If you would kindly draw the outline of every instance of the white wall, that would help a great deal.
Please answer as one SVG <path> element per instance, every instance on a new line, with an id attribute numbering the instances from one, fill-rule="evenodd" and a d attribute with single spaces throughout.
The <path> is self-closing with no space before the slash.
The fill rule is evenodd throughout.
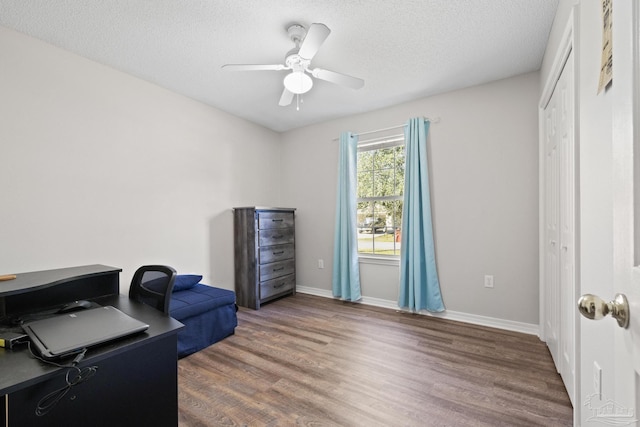
<path id="1" fill-rule="evenodd" d="M 235 206 L 279 204 L 279 134 L 140 80 L 10 30 L 0 27 L 0 274 L 4 274 L 97 263 L 122 267 L 121 292 L 127 292 L 130 279 L 137 266 L 149 263 L 167 263 L 182 273 L 193 272 L 205 275 L 205 282 L 233 290 L 233 224 L 231 208 Z"/>
<path id="2" fill-rule="evenodd" d="M 182 272 L 204 273 L 206 283 L 233 289 L 232 206 L 275 205 L 297 208 L 297 264 L 299 285 L 325 291 L 331 289 L 337 146 L 332 140 L 345 130 L 358 132 L 398 125 L 417 115 L 440 117 L 440 123 L 432 124 L 430 144 L 436 246 L 444 301 L 450 311 L 534 324 L 538 322 L 537 221 L 537 104 L 539 73 L 533 73 L 279 134 L 7 29 L 0 28 L 0 157 L 4 163 L 0 170 L 0 274 L 97 263 L 122 267 L 121 287 L 125 293 L 135 268 L 145 263 L 167 263 Z M 398 267 L 367 264 L 361 267 L 364 297 L 393 302 L 397 299 Z M 495 275 L 495 289 L 483 288 L 483 275 Z M 317 259 L 325 259 L 325 269 L 317 269 Z"/>
<path id="3" fill-rule="evenodd" d="M 433 214 L 437 256 L 443 297 L 447 310 L 531 324 L 538 323 L 538 241 L 537 102 L 539 94 L 539 73 L 535 72 L 492 83 L 427 98 L 393 107 L 294 130 L 283 134 L 282 205 L 297 208 L 296 220 L 298 284 L 326 293 L 331 289 L 331 279 L 337 167 L 337 143 L 333 141 L 342 131 L 363 132 L 399 125 L 416 116 L 439 117 L 441 122 L 432 124 L 429 134 Z M 398 266 L 360 264 L 363 297 L 396 301 L 398 293 Z M 483 287 L 485 274 L 495 275 L 495 289 L 487 289 Z M 325 269 L 318 269 L 317 259 L 325 259 Z"/>

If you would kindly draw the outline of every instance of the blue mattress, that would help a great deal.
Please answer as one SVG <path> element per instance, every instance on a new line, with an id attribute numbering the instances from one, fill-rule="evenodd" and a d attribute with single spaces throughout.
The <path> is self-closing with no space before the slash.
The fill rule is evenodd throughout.
<path id="1" fill-rule="evenodd" d="M 170 306 L 170 316 L 186 325 L 178 334 L 178 357 L 184 357 L 211 345 L 234 333 L 237 322 L 235 299 L 235 293 L 232 291 L 213 287 L 199 283 L 192 288 L 175 292 L 172 295 Z"/>

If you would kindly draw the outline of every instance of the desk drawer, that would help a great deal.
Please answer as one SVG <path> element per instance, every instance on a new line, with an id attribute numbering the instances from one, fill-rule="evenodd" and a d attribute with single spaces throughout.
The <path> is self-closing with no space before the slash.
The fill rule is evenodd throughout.
<path id="1" fill-rule="evenodd" d="M 267 229 L 282 228 L 289 228 L 293 226 L 294 222 L 294 216 L 293 212 L 257 212 L 258 220 L 258 228 L 261 230 Z"/>
<path id="2" fill-rule="evenodd" d="M 265 265 L 260 265 L 260 282 L 264 282 L 268 280 L 287 275 L 294 273 L 295 269 L 295 260 L 289 260 L 287 261 L 277 262 Z"/>
<path id="3" fill-rule="evenodd" d="M 295 249 L 293 244 L 287 244 L 283 245 L 279 245 L 266 247 L 261 247 L 259 250 L 259 264 L 266 264 L 270 263 L 294 258 Z"/>
<path id="4" fill-rule="evenodd" d="M 260 230 L 258 233 L 259 245 L 260 247 L 267 246 L 294 243 L 294 228 L 282 228 L 280 229 L 276 229 Z"/>
<path id="5" fill-rule="evenodd" d="M 267 281 L 260 284 L 260 298 L 265 299 L 282 294 L 290 292 L 294 289 L 295 285 L 295 275 L 292 274 L 287 276 Z"/>

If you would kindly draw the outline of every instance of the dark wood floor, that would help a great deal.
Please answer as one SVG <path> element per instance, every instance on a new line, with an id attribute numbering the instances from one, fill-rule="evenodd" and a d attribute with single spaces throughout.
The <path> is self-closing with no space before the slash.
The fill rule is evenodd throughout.
<path id="1" fill-rule="evenodd" d="M 179 425 L 184 426 L 475 426 L 572 426 L 572 409 L 566 392 L 545 345 L 535 336 L 505 331 L 301 294 L 265 305 L 257 311 L 240 308 L 238 315 L 239 324 L 234 335 L 206 349 L 179 361 Z"/>

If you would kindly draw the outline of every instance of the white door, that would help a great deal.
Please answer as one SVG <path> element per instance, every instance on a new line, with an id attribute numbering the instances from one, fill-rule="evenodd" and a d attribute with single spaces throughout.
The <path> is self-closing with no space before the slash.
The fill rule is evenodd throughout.
<path id="1" fill-rule="evenodd" d="M 583 352 L 582 399 L 581 424 L 590 426 L 617 425 L 639 426 L 638 415 L 640 391 L 640 236 L 640 155 L 638 91 L 640 69 L 638 52 L 640 19 L 640 7 L 637 1 L 613 2 L 613 84 L 605 97 L 610 97 L 611 117 L 610 151 L 611 189 L 611 237 L 612 253 L 610 257 L 602 257 L 595 273 L 609 270 L 610 282 L 600 287 L 600 292 L 610 293 L 599 297 L 608 301 L 613 299 L 615 294 L 625 294 L 629 303 L 629 326 L 622 329 L 614 319 L 605 318 L 596 323 L 592 321 L 583 321 L 581 341 Z M 597 371 L 599 366 L 603 367 L 601 374 Z M 594 356 L 600 358 L 600 365 Z M 599 396 L 598 389 L 603 390 Z"/>
<path id="2" fill-rule="evenodd" d="M 574 404 L 575 364 L 575 320 L 576 314 L 574 308 L 576 298 L 575 259 L 575 184 L 574 95 L 574 54 L 570 51 L 552 94 L 544 110 L 544 178 L 544 241 L 545 247 L 544 258 L 544 336 L 557 369 L 561 375 L 570 398 Z"/>
<path id="3" fill-rule="evenodd" d="M 613 291 L 627 296 L 630 306 L 630 323 L 627 329 L 616 328 L 614 357 L 615 375 L 615 397 L 613 403 L 620 412 L 619 420 L 627 416 L 629 421 L 634 420 L 634 424 L 638 426 L 638 418 L 640 379 L 640 230 L 635 228 L 640 218 L 640 156 L 634 150 L 640 148 L 639 127 L 638 89 L 640 68 L 638 65 L 640 42 L 639 30 L 640 26 L 640 7 L 637 1 L 614 2 L 614 41 L 617 36 L 622 41 L 614 43 L 614 56 L 615 60 L 614 77 L 612 154 L 613 160 L 613 191 L 614 211 L 613 215 L 614 247 L 613 257 L 614 265 Z"/>
<path id="4" fill-rule="evenodd" d="M 559 347 L 560 365 L 559 370 L 570 398 L 575 407 L 575 363 L 574 359 L 575 351 L 575 325 L 576 313 L 573 309 L 577 293 L 576 289 L 575 232 L 576 223 L 575 206 L 575 152 L 574 129 L 574 57 L 571 51 L 567 60 L 556 90 L 560 96 L 560 125 L 558 129 L 562 132 L 558 135 L 559 145 L 559 211 L 560 217 L 559 226 L 560 248 L 559 252 L 560 260 L 560 293 L 560 334 Z"/>
<path id="5" fill-rule="evenodd" d="M 543 112 L 545 121 L 544 158 L 544 243 L 545 247 L 544 256 L 544 292 L 545 296 L 544 307 L 544 336 L 557 369 L 560 370 L 559 342 L 560 330 L 560 309 L 559 305 L 560 277 L 559 271 L 560 267 L 559 255 L 560 247 L 559 216 L 559 166 L 558 151 L 559 98 L 557 86 Z"/>

